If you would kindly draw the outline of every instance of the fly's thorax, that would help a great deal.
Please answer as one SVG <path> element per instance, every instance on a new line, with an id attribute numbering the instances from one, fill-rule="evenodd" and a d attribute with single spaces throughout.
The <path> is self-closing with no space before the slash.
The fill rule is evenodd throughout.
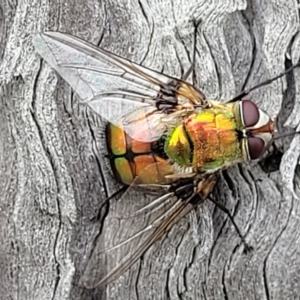
<path id="1" fill-rule="evenodd" d="M 207 109 L 197 111 L 188 117 L 178 126 L 173 129 L 166 141 L 165 147 L 165 151 L 172 160 L 182 166 L 191 166 L 198 170 L 207 171 L 215 171 L 229 165 L 243 160 L 242 146 L 236 129 L 241 125 L 237 123 L 236 115 L 234 111 L 235 105 L 230 103 L 226 104 L 219 103 Z"/>

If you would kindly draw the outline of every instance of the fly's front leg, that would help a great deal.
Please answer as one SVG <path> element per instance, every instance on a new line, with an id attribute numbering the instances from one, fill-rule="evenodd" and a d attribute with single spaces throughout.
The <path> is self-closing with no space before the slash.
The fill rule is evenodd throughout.
<path id="1" fill-rule="evenodd" d="M 211 201 L 219 208 L 225 213 L 226 213 L 234 226 L 245 248 L 244 250 L 245 254 L 253 249 L 252 247 L 248 245 L 246 241 L 230 213 L 228 209 L 222 204 L 214 200 L 210 195 L 216 182 L 217 178 L 218 177 L 214 175 L 210 175 L 204 179 L 199 181 L 198 186 L 198 192 L 202 198 L 204 197 L 209 199 Z"/>
<path id="2" fill-rule="evenodd" d="M 246 89 L 241 92 L 233 98 L 226 102 L 229 103 L 234 102 L 240 100 L 247 95 L 252 91 L 264 86 L 265 86 L 282 77 L 288 73 L 292 71 L 296 68 L 300 67 L 300 62 L 297 63 L 285 71 L 274 77 L 264 81 L 248 89 Z"/>

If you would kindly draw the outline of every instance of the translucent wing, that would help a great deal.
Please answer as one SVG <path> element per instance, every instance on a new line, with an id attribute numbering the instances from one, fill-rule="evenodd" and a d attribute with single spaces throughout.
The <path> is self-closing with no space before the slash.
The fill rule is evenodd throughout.
<path id="1" fill-rule="evenodd" d="M 118 215 L 112 216 L 104 226 L 112 230 L 115 234 L 99 241 L 95 248 L 80 282 L 89 288 L 106 285 L 116 279 L 135 263 L 149 248 L 167 232 L 171 229 L 174 224 L 191 211 L 194 207 L 205 199 L 210 193 L 215 183 L 215 176 L 210 176 L 200 181 L 198 193 L 201 196 L 185 201 L 176 198 L 173 193 L 164 194 L 155 200 L 148 198 L 148 203 L 142 207 L 138 207 L 141 201 L 134 201 L 134 203 L 128 204 L 122 210 L 122 216 Z M 134 212 L 131 211 L 135 204 Z M 127 197 L 126 201 L 131 198 Z"/>
<path id="2" fill-rule="evenodd" d="M 162 121 L 167 115 L 158 110 L 154 107 L 149 105 L 136 108 L 135 109 L 133 105 L 129 110 L 128 103 L 124 103 L 125 105 L 120 109 L 124 115 L 125 116 L 119 117 L 114 117 L 113 112 L 113 106 L 98 105 L 98 100 L 92 101 L 89 104 L 96 112 L 103 116 L 111 123 L 117 126 L 122 128 L 132 139 L 144 142 L 150 142 L 158 140 L 163 134 L 172 125 Z M 119 106 L 124 99 L 120 99 L 118 103 Z M 124 111 L 128 112 L 124 114 Z M 111 116 L 110 118 L 107 116 Z"/>
<path id="3" fill-rule="evenodd" d="M 123 125 L 125 131 L 130 133 L 134 126 L 139 126 L 144 129 L 147 121 L 147 127 L 154 128 L 155 132 L 154 136 L 158 136 L 164 131 L 165 127 L 161 125 L 161 120 L 165 115 L 155 107 L 158 96 L 166 101 L 171 97 L 174 102 L 178 101 L 178 108 L 184 108 L 182 114 L 184 114 L 187 108 L 192 109 L 194 105 L 200 106 L 205 96 L 189 84 L 185 82 L 151 70 L 129 61 L 70 35 L 57 32 L 47 32 L 34 37 L 33 42 L 37 51 L 68 83 L 76 92 L 84 102 L 108 121 L 116 125 Z M 129 113 L 131 119 L 142 116 L 143 110 L 146 110 L 147 120 L 140 120 L 130 125 L 123 124 L 123 118 L 127 118 Z M 150 141 L 146 139 L 142 141 Z"/>
<path id="4" fill-rule="evenodd" d="M 126 95 L 133 100 L 140 95 L 150 100 L 149 104 L 153 104 L 153 99 L 155 99 L 160 89 L 160 84 L 167 84 L 172 78 L 138 65 L 116 55 L 99 48 L 80 39 L 70 35 L 57 32 L 48 32 L 35 36 L 33 41 L 37 51 L 68 83 L 78 94 L 83 101 L 89 101 L 100 95 L 106 96 L 113 95 Z"/>

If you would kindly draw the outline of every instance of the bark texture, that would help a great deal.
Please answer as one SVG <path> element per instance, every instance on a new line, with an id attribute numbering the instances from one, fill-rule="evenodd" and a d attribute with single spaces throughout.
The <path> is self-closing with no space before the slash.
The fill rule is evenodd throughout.
<path id="1" fill-rule="evenodd" d="M 38 32 L 49 30 L 67 32 L 151 68 L 179 78 L 190 65 L 194 42 L 193 19 L 202 21 L 197 36 L 195 65 L 197 85 L 210 99 L 229 99 L 242 90 L 280 73 L 299 60 L 300 52 L 299 23 L 297 2 L 291 0 L 267 1 L 256 0 L 188 1 L 120 0 L 116 1 L 78 0 L 49 1 L 45 0 L 17 1 L 1 0 L 0 5 L 0 183 L 1 187 L 0 216 L 0 262 L 1 266 L 0 291 L 1 299 L 256 299 L 299 299 L 300 285 L 300 257 L 298 229 L 300 225 L 299 188 L 299 166 L 300 140 L 299 136 L 285 138 L 277 141 L 273 152 L 259 164 L 252 163 L 235 166 L 222 173 L 214 193 L 215 197 L 229 209 L 253 251 L 245 254 L 232 224 L 226 215 L 208 201 L 176 225 L 164 239 L 157 243 L 121 278 L 104 289 L 85 289 L 79 281 L 93 247 L 98 243 L 114 237 L 114 227 L 105 225 L 112 211 L 122 214 L 123 210 L 143 200 L 142 193 L 121 201 L 112 200 L 101 212 L 100 220 L 94 220 L 103 200 L 118 188 L 104 160 L 103 125 L 99 116 L 81 103 L 70 88 L 35 52 L 31 39 Z M 283 133 L 298 127 L 300 117 L 300 69 L 250 94 L 251 99 L 273 117 L 277 117 L 277 129 Z"/>

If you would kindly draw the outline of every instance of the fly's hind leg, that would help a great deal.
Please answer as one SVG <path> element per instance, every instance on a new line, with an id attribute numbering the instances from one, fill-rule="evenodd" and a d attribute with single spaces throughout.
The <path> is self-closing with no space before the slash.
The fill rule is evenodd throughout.
<path id="1" fill-rule="evenodd" d="M 128 190 L 129 186 L 123 186 L 111 195 L 102 201 L 102 202 L 98 211 L 97 215 L 91 218 L 90 220 L 93 221 L 99 221 L 101 219 L 101 215 L 102 209 L 110 200 L 119 196 L 120 195 L 122 196 Z"/>
<path id="2" fill-rule="evenodd" d="M 185 200 L 188 199 L 194 194 L 194 186 L 195 188 L 194 178 L 183 178 L 179 179 L 173 183 L 172 183 L 170 188 L 170 192 L 173 192 L 175 196 L 183 201 L 187 201 Z"/>
<path id="3" fill-rule="evenodd" d="M 244 250 L 245 253 L 249 252 L 253 249 L 246 241 L 228 209 L 222 204 L 216 201 L 211 197 L 209 196 L 216 182 L 215 177 L 208 177 L 207 180 L 200 179 L 193 177 L 191 178 L 184 178 L 180 179 L 172 184 L 170 190 L 179 198 L 183 201 L 188 201 L 195 206 L 202 202 L 207 198 L 211 201 L 227 215 L 234 226 L 236 231 L 245 247 Z M 195 188 L 198 184 L 197 190 L 195 194 Z"/>
<path id="4" fill-rule="evenodd" d="M 227 215 L 234 226 L 236 231 L 245 247 L 244 252 L 247 253 L 254 249 L 253 248 L 253 247 L 248 244 L 245 240 L 245 239 L 237 225 L 234 220 L 229 210 L 222 204 L 215 200 L 211 197 L 207 198 L 212 202 Z"/>

